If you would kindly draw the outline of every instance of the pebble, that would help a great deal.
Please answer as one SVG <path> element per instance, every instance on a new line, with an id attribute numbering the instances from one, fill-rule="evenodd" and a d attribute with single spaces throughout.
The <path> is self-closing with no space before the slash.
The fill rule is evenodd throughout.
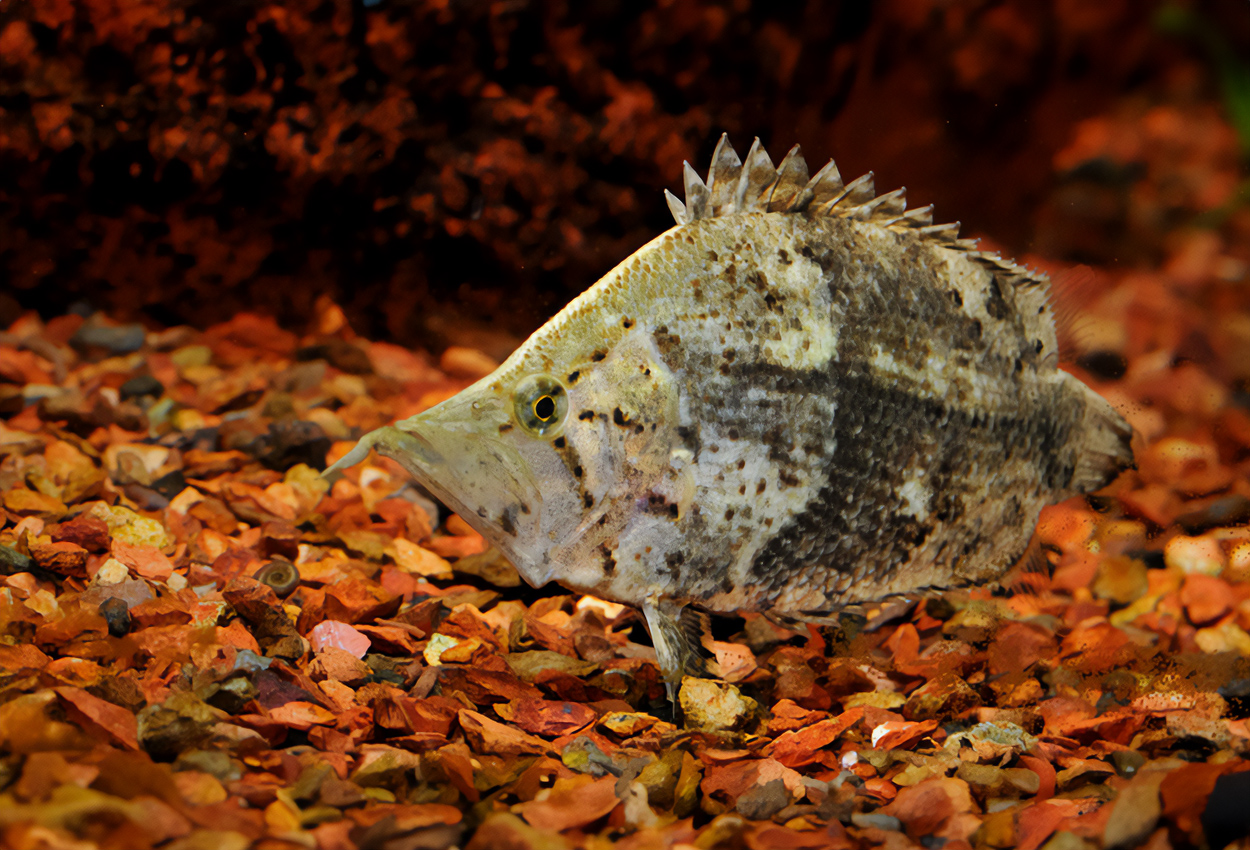
<path id="1" fill-rule="evenodd" d="M 777 778 L 752 789 L 738 798 L 735 807 L 738 813 L 751 820 L 767 820 L 791 803 L 783 779 Z"/>
<path id="2" fill-rule="evenodd" d="M 688 725 L 710 731 L 729 731 L 742 725 L 754 711 L 755 704 L 754 700 L 744 697 L 736 687 L 705 679 L 686 677 L 682 684 L 679 697 L 680 706 Z"/>
<path id="3" fill-rule="evenodd" d="M 1178 569 L 1187 574 L 1219 575 L 1225 567 L 1225 555 L 1218 541 L 1205 537 L 1191 537 L 1180 535 L 1169 540 L 1164 549 L 1164 561 L 1168 567 Z"/>
<path id="4" fill-rule="evenodd" d="M 142 348 L 146 340 L 146 331 L 141 324 L 107 325 L 89 322 L 80 327 L 69 341 L 77 348 L 96 347 L 103 348 L 113 353 L 120 354 L 133 352 Z"/>
<path id="5" fill-rule="evenodd" d="M 374 367 L 367 353 L 358 346 L 340 339 L 330 339 L 301 348 L 295 352 L 295 360 L 303 362 L 323 360 L 338 369 L 349 374 L 364 375 L 374 374 Z"/>
<path id="6" fill-rule="evenodd" d="M 1144 765 L 1146 760 L 1144 755 L 1138 750 L 1121 750 L 1112 753 L 1112 760 L 1119 775 L 1125 778 L 1132 778 Z"/>
<path id="7" fill-rule="evenodd" d="M 28 572 L 35 567 L 34 561 L 29 557 L 8 546 L 0 546 L 0 575 L 11 575 L 22 572 Z"/>
<path id="8" fill-rule="evenodd" d="M 346 623 L 333 620 L 325 620 L 313 628 L 307 637 L 315 653 L 331 647 L 345 651 L 358 659 L 364 658 L 371 646 L 370 638 Z"/>
<path id="9" fill-rule="evenodd" d="M 178 367 L 185 368 L 209 365 L 212 360 L 212 351 L 207 345 L 188 345 L 173 351 L 170 355 L 170 360 Z"/>
<path id="10" fill-rule="evenodd" d="M 122 637 L 129 633 L 131 628 L 131 618 L 129 607 L 125 601 L 117 597 L 110 597 L 99 604 L 99 611 L 106 621 L 108 625 L 109 634 L 115 637 Z"/>
<path id="11" fill-rule="evenodd" d="M 120 583 L 129 577 L 129 569 L 126 565 L 114 558 L 108 558 L 96 573 L 93 579 L 94 583 L 101 585 L 110 585 Z"/>
<path id="12" fill-rule="evenodd" d="M 284 471 L 295 465 L 302 463 L 319 470 L 324 468 L 331 441 L 321 426 L 313 422 L 297 420 L 271 422 L 268 433 L 259 437 L 246 446 L 245 450 L 266 466 L 274 470 Z"/>
<path id="13" fill-rule="evenodd" d="M 150 374 L 143 374 L 131 378 L 122 384 L 119 390 L 121 399 L 126 399 L 147 396 L 158 398 L 164 394 L 164 386 L 160 381 Z"/>
<path id="14" fill-rule="evenodd" d="M 1148 590 L 1147 564 L 1139 560 L 1122 555 L 1103 558 L 1099 565 L 1091 589 L 1095 597 L 1108 600 L 1121 605 L 1126 605 L 1143 596 Z"/>
<path id="15" fill-rule="evenodd" d="M 852 812 L 851 817 L 852 823 L 861 829 L 872 828 L 895 832 L 902 832 L 902 822 L 897 818 L 889 815 L 870 813 Z"/>
<path id="16" fill-rule="evenodd" d="M 1188 534 L 1195 535 L 1216 527 L 1238 525 L 1246 522 L 1250 517 L 1250 498 L 1240 494 L 1235 494 L 1216 500 L 1200 510 L 1183 514 L 1177 517 L 1176 521 Z"/>

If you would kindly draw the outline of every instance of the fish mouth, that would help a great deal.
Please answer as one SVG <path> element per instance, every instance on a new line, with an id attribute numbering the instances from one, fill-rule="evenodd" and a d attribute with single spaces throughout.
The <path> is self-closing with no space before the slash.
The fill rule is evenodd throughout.
<path id="1" fill-rule="evenodd" d="M 371 448 L 401 464 L 414 479 L 505 555 L 532 586 L 541 586 L 553 577 L 548 558 L 530 550 L 530 544 L 541 543 L 542 513 L 541 491 L 523 458 L 516 450 L 488 432 L 497 426 L 478 423 L 475 417 L 455 415 L 456 411 L 443 411 L 441 405 L 415 417 L 367 433 L 350 452 L 325 472 L 344 468 L 364 460 Z"/>

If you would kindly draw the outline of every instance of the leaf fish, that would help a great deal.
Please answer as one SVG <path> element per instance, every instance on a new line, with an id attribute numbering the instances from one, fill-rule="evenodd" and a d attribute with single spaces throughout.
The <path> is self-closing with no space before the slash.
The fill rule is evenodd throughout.
<path id="1" fill-rule="evenodd" d="M 361 462 L 371 448 L 392 458 L 505 554 L 530 584 L 550 582 L 642 609 L 670 692 L 699 654 L 682 623 L 685 607 L 715 613 L 761 612 L 783 620 L 820 620 L 845 606 L 911 592 L 994 581 L 1023 556 L 1043 506 L 1103 487 L 1132 462 L 1129 427 L 1106 401 L 1058 366 L 1055 320 L 1047 278 L 958 238 L 958 224 L 932 224 L 932 206 L 907 211 L 903 188 L 877 196 L 872 172 L 845 184 L 832 160 L 812 177 L 797 144 L 776 167 L 757 139 L 743 162 L 722 136 L 705 183 L 685 164 L 685 202 L 665 192 L 676 225 L 631 255 L 542 326 L 493 373 L 428 411 L 367 434 L 333 469 Z"/>

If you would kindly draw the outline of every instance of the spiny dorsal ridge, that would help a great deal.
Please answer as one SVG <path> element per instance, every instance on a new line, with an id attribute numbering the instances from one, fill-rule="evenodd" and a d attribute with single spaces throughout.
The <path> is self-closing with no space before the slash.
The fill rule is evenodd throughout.
<path id="1" fill-rule="evenodd" d="M 976 250 L 976 241 L 958 238 L 959 222 L 933 225 L 933 205 L 907 211 L 905 189 L 900 188 L 878 196 L 872 171 L 846 184 L 832 159 L 812 177 L 799 146 L 795 145 L 776 167 L 756 137 L 744 161 L 739 159 L 726 134 L 722 134 L 714 151 L 706 185 L 688 163 L 683 163 L 684 203 L 666 190 L 666 201 L 678 226 L 703 219 L 750 212 L 803 213 L 872 222 L 897 230 L 911 230 L 945 247 L 972 252 Z M 1014 268 L 1009 273 L 1015 277 L 1022 274 Z M 1022 276 L 1033 276 L 1026 269 Z"/>
<path id="2" fill-rule="evenodd" d="M 708 175 L 707 186 L 710 193 L 710 203 L 708 211 L 712 217 L 735 213 L 734 199 L 742 163 L 729 141 L 727 133 L 723 133 L 716 147 Z"/>
<path id="3" fill-rule="evenodd" d="M 1014 285 L 1023 286 L 1049 288 L 1049 278 L 1044 274 L 1005 258 L 996 252 L 969 251 L 969 258 L 980 263 L 994 273 L 1002 276 Z"/>

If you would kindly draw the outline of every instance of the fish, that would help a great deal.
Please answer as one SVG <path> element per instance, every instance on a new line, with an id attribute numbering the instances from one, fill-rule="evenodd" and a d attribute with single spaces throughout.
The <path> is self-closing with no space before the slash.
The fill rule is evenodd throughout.
<path id="1" fill-rule="evenodd" d="M 959 223 L 933 224 L 933 206 L 907 210 L 904 188 L 877 195 L 872 172 L 845 183 L 832 160 L 812 176 L 797 145 L 775 166 L 757 138 L 742 161 L 724 135 L 715 149 L 706 183 L 685 163 L 683 200 L 664 192 L 676 225 L 633 253 L 543 325 L 493 372 L 436 407 L 367 434 L 327 472 L 361 462 L 372 449 L 394 460 L 506 556 L 531 586 L 554 582 L 575 591 L 636 607 L 645 619 L 671 699 L 684 674 L 702 669 L 689 615 L 760 613 L 783 622 L 820 622 L 851 605 L 936 589 L 991 584 L 1024 556 L 1043 507 L 1101 489 L 1132 464 L 1131 429 L 1109 403 L 1060 366 L 1055 314 L 1048 278 L 959 237 Z"/>

